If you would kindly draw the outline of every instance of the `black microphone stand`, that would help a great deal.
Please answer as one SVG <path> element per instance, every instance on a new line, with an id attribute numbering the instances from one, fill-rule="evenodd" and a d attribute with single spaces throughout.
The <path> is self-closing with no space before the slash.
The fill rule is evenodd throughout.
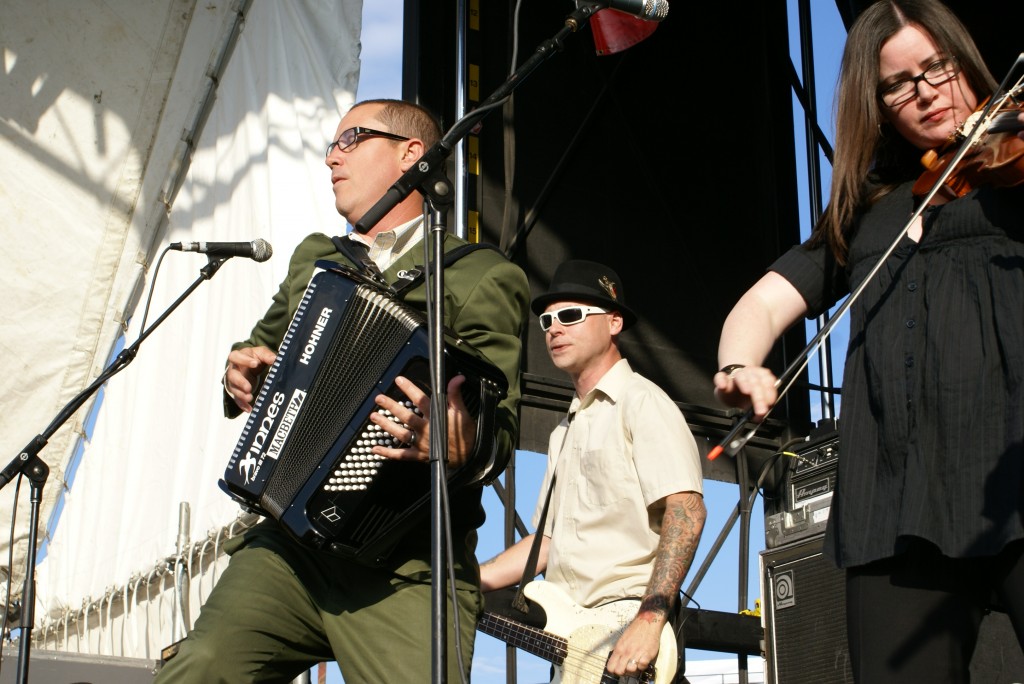
<path id="1" fill-rule="evenodd" d="M 209 280 L 229 257 L 210 257 L 209 261 L 189 288 L 129 347 L 122 350 L 115 359 L 96 379 L 65 406 L 42 433 L 33 438 L 29 443 L 0 473 L 0 490 L 16 476 L 24 473 L 31 485 L 29 532 L 26 572 L 23 589 L 17 679 L 18 684 L 27 684 L 30 658 L 31 635 L 34 621 L 36 549 L 38 535 L 39 507 L 42 496 L 42 490 L 50 469 L 38 455 L 49 439 L 106 381 L 126 367 L 136 356 L 142 342 L 205 280 Z"/>
<path id="2" fill-rule="evenodd" d="M 406 172 L 387 191 L 353 226 L 357 231 L 364 234 L 415 190 L 424 196 L 424 214 L 431 214 L 430 226 L 423 222 L 433 239 L 433 264 L 427 263 L 431 298 L 427 318 L 431 342 L 429 359 L 432 379 L 430 460 L 432 508 L 432 588 L 433 628 L 432 682 L 445 683 L 447 670 L 446 611 L 442 570 L 445 566 L 442 492 L 446 479 L 445 471 L 447 450 L 447 402 L 443 358 L 443 236 L 445 231 L 442 208 L 453 202 L 452 187 L 442 169 L 455 144 L 467 135 L 483 117 L 503 104 L 517 87 L 546 60 L 562 49 L 565 39 L 585 24 L 594 13 L 609 6 L 611 0 L 601 0 L 591 3 L 582 3 L 566 19 L 562 28 L 550 39 L 541 43 L 532 56 L 511 74 L 508 79 L 475 109 L 464 116 Z"/>

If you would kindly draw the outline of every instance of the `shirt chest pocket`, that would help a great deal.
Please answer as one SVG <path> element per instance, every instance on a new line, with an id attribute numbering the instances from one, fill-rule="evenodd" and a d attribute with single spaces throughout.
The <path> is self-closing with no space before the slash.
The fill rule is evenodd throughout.
<path id="1" fill-rule="evenodd" d="M 581 461 L 581 471 L 583 481 L 580 488 L 581 496 L 585 503 L 597 507 L 608 507 L 623 501 L 629 500 L 638 495 L 637 479 L 632 463 L 619 452 L 605 449 L 598 449 L 585 452 Z"/>

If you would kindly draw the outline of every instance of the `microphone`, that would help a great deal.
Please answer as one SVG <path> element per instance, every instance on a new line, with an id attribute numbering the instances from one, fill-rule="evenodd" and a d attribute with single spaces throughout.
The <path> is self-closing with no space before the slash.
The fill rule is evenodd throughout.
<path id="1" fill-rule="evenodd" d="M 669 9 L 668 0 L 602 0 L 594 4 L 599 4 L 603 8 L 612 8 L 633 15 L 643 20 L 660 22 L 667 16 Z M 593 4 L 585 1 L 582 4 Z"/>
<path id="2" fill-rule="evenodd" d="M 261 262 L 267 261 L 272 255 L 273 251 L 271 245 L 263 239 L 257 239 L 251 242 L 192 242 L 184 243 L 178 242 L 169 244 L 169 249 L 180 251 L 203 253 L 215 257 L 225 257 L 242 256 Z"/>

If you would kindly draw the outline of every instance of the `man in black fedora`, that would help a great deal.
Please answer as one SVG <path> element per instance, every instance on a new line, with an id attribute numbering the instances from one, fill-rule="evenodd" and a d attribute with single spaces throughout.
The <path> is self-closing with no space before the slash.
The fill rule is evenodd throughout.
<path id="1" fill-rule="evenodd" d="M 568 654 L 561 667 L 596 670 L 599 678 L 602 668 L 614 676 L 637 676 L 652 667 L 677 671 L 676 639 L 669 621 L 676 607 L 681 584 L 694 558 L 706 516 L 702 493 L 702 474 L 696 443 L 679 409 L 661 388 L 633 371 L 620 351 L 619 336 L 638 318 L 625 302 L 623 282 L 612 268 L 592 261 L 572 260 L 559 265 L 548 291 L 532 300 L 552 362 L 571 377 L 575 390 L 568 413 L 550 436 L 547 467 L 533 520 L 534 529 L 544 528 L 539 539 L 535 570 L 546 578 L 524 592 L 542 604 L 552 625 L 552 605 L 544 605 L 541 597 L 558 596 L 603 618 L 615 615 L 608 639 L 589 653 Z M 491 591 L 521 582 L 537 534 L 532 533 L 481 566 L 482 590 Z"/>

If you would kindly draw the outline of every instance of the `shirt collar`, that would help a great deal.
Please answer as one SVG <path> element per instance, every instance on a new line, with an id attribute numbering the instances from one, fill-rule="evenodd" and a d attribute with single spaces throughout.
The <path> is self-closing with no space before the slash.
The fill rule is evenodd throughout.
<path id="1" fill-rule="evenodd" d="M 368 245 L 370 257 L 381 271 L 385 271 L 416 244 L 422 236 L 422 232 L 417 230 L 422 222 L 422 217 L 416 217 L 390 230 L 378 233 L 370 240 L 354 231 L 348 233 L 348 238 Z"/>
<path id="2" fill-rule="evenodd" d="M 627 359 L 621 358 L 601 377 L 595 386 L 584 398 L 574 394 L 569 410 L 570 416 L 578 410 L 585 408 L 594 402 L 599 392 L 608 398 L 614 403 L 625 389 L 629 379 L 633 372 Z"/>

